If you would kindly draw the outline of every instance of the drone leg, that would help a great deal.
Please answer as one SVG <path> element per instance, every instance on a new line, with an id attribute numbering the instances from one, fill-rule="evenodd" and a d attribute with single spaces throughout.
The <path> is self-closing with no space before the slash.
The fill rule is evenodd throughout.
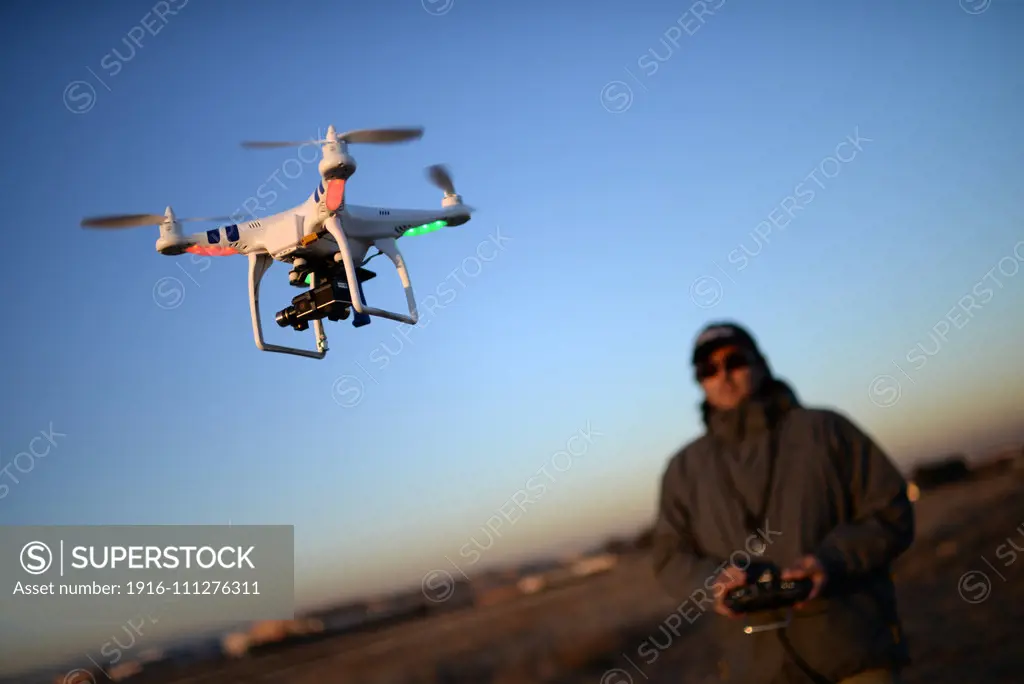
<path id="1" fill-rule="evenodd" d="M 354 312 L 353 315 L 352 325 L 356 328 L 362 327 L 368 325 L 372 322 L 371 316 L 365 313 Z M 357 295 L 360 299 L 361 304 L 365 305 L 366 301 L 363 289 L 362 282 L 358 282 L 358 291 Z"/>
<path id="2" fill-rule="evenodd" d="M 360 293 L 359 296 L 353 296 L 353 308 L 357 314 L 366 314 L 390 319 L 412 325 L 417 323 L 418 315 L 414 296 L 405 264 L 393 238 L 377 240 L 373 243 L 381 252 L 389 257 L 397 269 L 407 297 L 409 316 L 367 306 L 362 300 L 361 287 L 357 280 L 355 267 L 344 230 L 337 216 L 332 216 L 325 222 L 325 226 L 338 244 L 340 257 L 345 267 L 349 293 Z"/>
<path id="3" fill-rule="evenodd" d="M 373 245 L 390 259 L 398 272 L 403 288 L 407 298 L 407 303 L 410 313 L 411 323 L 414 324 L 418 321 L 418 313 L 415 298 L 407 268 L 405 264 L 404 259 L 398 247 L 395 239 L 389 238 L 376 240 Z"/>
<path id="4" fill-rule="evenodd" d="M 319 358 L 323 358 L 328 350 L 327 340 L 322 319 L 318 318 L 313 320 L 313 326 L 316 337 L 317 350 L 320 355 Z M 314 271 L 311 275 L 310 284 L 310 290 L 314 289 L 321 284 Z"/>
<path id="5" fill-rule="evenodd" d="M 249 254 L 249 285 L 250 307 L 254 336 L 257 348 L 262 351 L 284 353 L 318 359 L 324 358 L 327 350 L 325 337 L 321 320 L 314 321 L 314 327 L 318 340 L 318 351 L 314 351 L 271 344 L 264 342 L 259 311 L 259 289 L 263 276 L 273 263 L 273 259 L 267 254 L 254 254 Z"/>

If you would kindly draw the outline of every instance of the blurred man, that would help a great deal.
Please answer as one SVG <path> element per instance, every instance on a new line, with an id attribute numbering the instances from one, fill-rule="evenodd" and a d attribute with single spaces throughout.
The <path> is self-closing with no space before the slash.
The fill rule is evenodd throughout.
<path id="1" fill-rule="evenodd" d="M 745 684 L 827 683 L 856 684 L 895 684 L 909 658 L 902 636 L 889 565 L 910 546 L 914 535 L 914 516 L 905 481 L 886 454 L 849 419 L 832 410 L 802 407 L 790 387 L 775 377 L 751 334 L 736 324 L 720 323 L 707 326 L 698 337 L 692 357 L 696 378 L 705 393 L 702 409 L 706 432 L 672 457 L 663 475 L 659 511 L 654 532 L 654 565 L 659 582 L 680 603 L 679 612 L 691 622 L 711 619 L 724 656 L 724 679 Z M 783 578 L 810 578 L 814 586 L 807 600 L 793 608 L 789 627 L 744 633 L 744 625 L 764 626 L 786 620 L 786 611 L 734 616 L 723 603 L 726 592 L 747 582 L 745 570 L 752 560 L 772 562 L 784 570 Z"/>

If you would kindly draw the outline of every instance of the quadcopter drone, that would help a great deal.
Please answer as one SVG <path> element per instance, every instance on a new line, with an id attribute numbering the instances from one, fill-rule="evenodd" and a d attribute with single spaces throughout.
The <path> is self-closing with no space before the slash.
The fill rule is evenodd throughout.
<path id="1" fill-rule="evenodd" d="M 164 214 L 136 214 L 95 217 L 83 220 L 82 227 L 117 228 L 160 226 L 155 249 L 161 254 L 175 256 L 187 253 L 208 256 L 247 255 L 249 263 L 249 297 L 254 337 L 258 350 L 322 359 L 328 350 L 323 320 L 346 320 L 354 310 L 352 325 L 357 328 L 371 323 L 371 315 L 415 325 L 419 318 L 407 268 L 397 245 L 398 238 L 432 232 L 446 226 L 459 226 L 468 222 L 474 209 L 463 204 L 461 196 L 456 193 L 448 170 L 440 164 L 428 168 L 428 178 L 444 192 L 440 210 L 379 208 L 345 204 L 346 183 L 357 170 L 355 159 L 348 154 L 348 144 L 375 143 L 397 143 L 421 138 L 423 128 L 360 129 L 338 134 L 332 125 L 322 140 L 295 142 L 242 142 L 243 147 L 257 149 L 321 144 L 322 156 L 318 168 L 322 180 L 311 196 L 300 205 L 266 217 L 186 235 L 181 230 L 182 223 L 200 221 L 223 223 L 236 220 L 231 217 L 177 218 L 169 205 Z M 259 291 L 262 278 L 275 260 L 291 265 L 289 284 L 309 289 L 292 300 L 292 305 L 276 313 L 277 325 L 303 332 L 313 322 L 317 351 L 271 344 L 264 341 L 259 308 Z M 361 284 L 377 275 L 364 267 L 370 258 L 384 253 L 396 267 L 407 299 L 409 315 L 395 313 L 367 305 Z M 370 257 L 366 256 L 371 246 L 378 250 Z"/>

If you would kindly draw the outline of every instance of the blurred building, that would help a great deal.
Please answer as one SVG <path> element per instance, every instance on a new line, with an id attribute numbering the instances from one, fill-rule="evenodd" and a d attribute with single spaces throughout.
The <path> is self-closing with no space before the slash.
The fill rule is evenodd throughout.
<path id="1" fill-rule="evenodd" d="M 293 620 L 268 620 L 256 622 L 246 631 L 238 631 L 225 634 L 221 639 L 221 649 L 224 654 L 230 657 L 242 657 L 257 647 L 281 642 L 296 637 L 319 633 L 324 630 L 324 625 L 321 620 L 313 618 L 298 618 Z"/>
<path id="2" fill-rule="evenodd" d="M 910 478 L 915 484 L 922 491 L 965 480 L 971 476 L 971 470 L 968 466 L 966 458 L 963 454 L 955 454 L 946 457 L 925 462 L 918 465 L 913 469 Z"/>
<path id="3" fill-rule="evenodd" d="M 602 573 L 611 570 L 618 562 L 618 556 L 610 553 L 602 553 L 589 556 L 577 557 L 561 566 L 543 572 L 531 574 L 521 578 L 515 586 L 520 594 L 532 594 L 540 591 L 569 585 L 589 576 Z"/>

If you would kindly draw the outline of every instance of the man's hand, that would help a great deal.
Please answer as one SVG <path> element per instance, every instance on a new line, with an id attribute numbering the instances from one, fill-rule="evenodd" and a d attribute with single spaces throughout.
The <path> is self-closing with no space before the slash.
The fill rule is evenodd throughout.
<path id="1" fill-rule="evenodd" d="M 813 582 L 812 590 L 805 600 L 795 605 L 794 609 L 801 609 L 808 602 L 817 597 L 827 582 L 827 574 L 821 562 L 813 554 L 803 557 L 792 566 L 782 571 L 782 580 L 809 579 Z"/>
<path id="2" fill-rule="evenodd" d="M 715 612 L 727 617 L 734 618 L 739 617 L 729 609 L 724 603 L 724 599 L 727 593 L 733 589 L 746 585 L 746 572 L 732 565 L 729 565 L 719 572 L 716 576 L 713 584 L 714 588 L 714 606 Z"/>

